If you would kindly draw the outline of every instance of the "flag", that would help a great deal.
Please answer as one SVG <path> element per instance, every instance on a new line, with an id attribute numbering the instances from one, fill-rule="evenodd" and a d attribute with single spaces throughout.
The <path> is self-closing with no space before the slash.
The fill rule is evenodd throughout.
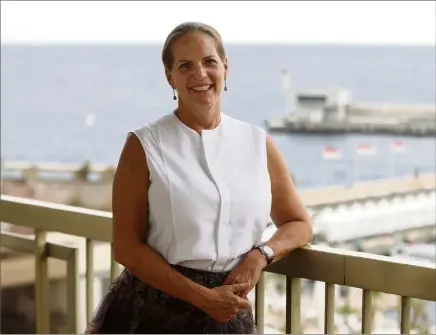
<path id="1" fill-rule="evenodd" d="M 342 159 L 342 154 L 340 150 L 334 147 L 327 145 L 324 147 L 323 154 L 323 158 L 325 159 L 334 160 L 338 160 Z"/>
<path id="2" fill-rule="evenodd" d="M 399 140 L 395 140 L 391 142 L 391 149 L 395 152 L 404 152 L 406 150 L 406 146 L 403 141 Z"/>
<path id="3" fill-rule="evenodd" d="M 359 144 L 357 148 L 357 154 L 361 156 L 367 156 L 374 155 L 376 152 L 376 148 L 373 146 L 369 144 Z"/>

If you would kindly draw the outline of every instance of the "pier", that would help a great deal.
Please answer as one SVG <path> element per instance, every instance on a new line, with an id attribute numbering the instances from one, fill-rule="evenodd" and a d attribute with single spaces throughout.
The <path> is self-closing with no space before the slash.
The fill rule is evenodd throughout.
<path id="1" fill-rule="evenodd" d="M 436 136 L 436 105 L 416 105 L 382 104 L 353 101 L 351 91 L 344 88 L 310 89 L 291 91 L 290 79 L 288 73 L 283 71 L 283 86 L 286 103 L 285 114 L 265 120 L 266 127 L 271 132 L 300 133 L 331 134 L 357 133 L 364 134 L 384 134 L 422 137 L 422 136 Z"/>
<path id="2" fill-rule="evenodd" d="M 269 131 L 279 133 L 309 133 L 326 135 L 327 134 L 370 134 L 379 135 L 383 134 L 392 135 L 422 137 L 436 136 L 436 128 L 435 123 L 430 119 L 421 124 L 388 122 L 375 122 L 371 120 L 365 121 L 351 121 L 339 123 L 326 121 L 321 123 L 283 117 L 268 120 L 266 124 Z"/>

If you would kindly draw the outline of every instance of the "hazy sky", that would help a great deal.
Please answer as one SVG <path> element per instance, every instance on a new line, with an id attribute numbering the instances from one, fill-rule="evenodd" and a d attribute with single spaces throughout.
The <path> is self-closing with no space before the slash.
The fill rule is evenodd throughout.
<path id="1" fill-rule="evenodd" d="M 226 42 L 270 42 L 372 43 L 419 44 L 435 45 L 436 26 L 435 21 L 436 6 L 434 1 L 320 1 L 243 2 L 231 1 L 222 2 L 210 1 L 195 2 L 107 1 L 1 1 L 1 43 L 78 42 L 153 42 L 162 43 L 168 33 L 174 26 L 183 21 L 201 21 L 212 25 L 219 30 Z"/>

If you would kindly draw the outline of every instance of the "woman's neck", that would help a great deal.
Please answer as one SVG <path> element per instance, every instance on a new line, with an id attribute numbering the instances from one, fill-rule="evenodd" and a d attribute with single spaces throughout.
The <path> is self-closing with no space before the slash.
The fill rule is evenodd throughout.
<path id="1" fill-rule="evenodd" d="M 202 130 L 206 129 L 210 130 L 216 128 L 219 124 L 221 120 L 220 104 L 218 103 L 211 108 L 197 109 L 180 104 L 179 105 L 175 112 L 176 115 L 182 123 L 194 130 L 201 135 Z"/>

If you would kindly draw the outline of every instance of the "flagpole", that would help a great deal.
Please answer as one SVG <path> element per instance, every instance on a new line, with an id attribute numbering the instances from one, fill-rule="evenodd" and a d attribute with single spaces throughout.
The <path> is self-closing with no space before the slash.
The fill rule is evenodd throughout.
<path id="1" fill-rule="evenodd" d="M 396 157 L 397 153 L 391 148 L 390 163 L 390 172 L 389 170 L 390 176 L 393 180 L 394 179 L 396 174 Z"/>
<path id="2" fill-rule="evenodd" d="M 390 147 L 392 152 L 391 154 L 390 167 L 390 173 L 393 179 L 394 177 L 395 179 L 397 170 L 398 158 L 397 156 L 401 154 L 406 150 L 406 146 L 401 140 L 397 140 L 392 142 Z"/>
<path id="3" fill-rule="evenodd" d="M 360 161 L 359 159 L 359 155 L 355 149 L 354 154 L 354 171 L 353 180 L 353 184 L 356 184 L 359 180 L 359 165 Z"/>
<path id="4" fill-rule="evenodd" d="M 327 177 L 328 175 L 327 170 L 329 158 L 327 155 L 326 150 L 327 150 L 325 146 L 322 153 L 323 162 L 323 166 L 322 181 L 322 186 L 325 187 L 326 187 L 327 183 Z"/>
<path id="5" fill-rule="evenodd" d="M 342 160 L 342 154 L 340 150 L 334 147 L 332 147 L 328 145 L 327 144 L 324 148 L 322 156 L 324 161 L 323 166 L 323 170 L 324 170 L 322 174 L 323 181 L 323 185 L 327 186 L 329 182 L 328 176 L 329 177 L 330 175 L 327 167 L 331 167 L 333 165 L 326 165 L 329 164 L 333 164 L 326 161 L 331 161 Z"/>
<path id="6" fill-rule="evenodd" d="M 328 160 L 323 157 L 324 162 L 324 166 L 322 180 L 323 178 L 322 183 L 322 184 L 325 188 L 327 185 L 327 162 Z"/>

